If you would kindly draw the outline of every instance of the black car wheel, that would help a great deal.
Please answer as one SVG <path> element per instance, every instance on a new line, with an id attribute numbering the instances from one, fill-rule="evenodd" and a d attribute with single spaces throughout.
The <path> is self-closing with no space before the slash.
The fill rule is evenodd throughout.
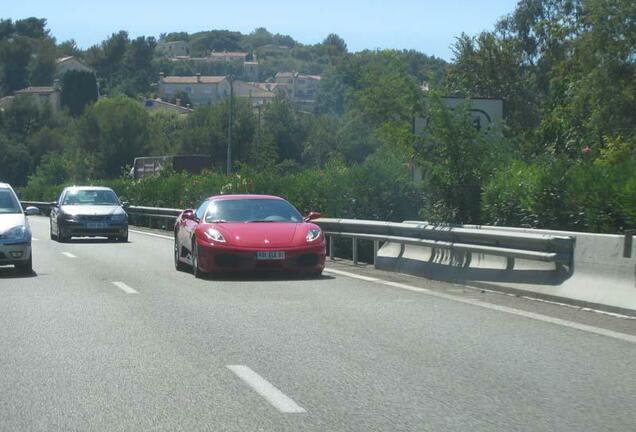
<path id="1" fill-rule="evenodd" d="M 57 238 L 58 242 L 63 243 L 70 241 L 71 237 L 63 231 L 65 230 L 63 229 L 58 226 L 58 233 Z"/>
<path id="2" fill-rule="evenodd" d="M 175 269 L 178 271 L 185 271 L 186 267 L 184 263 L 180 261 L 179 256 L 180 258 L 180 246 L 179 248 L 178 242 L 175 237 L 174 250 L 174 261 Z"/>
<path id="3" fill-rule="evenodd" d="M 32 264 L 32 252 L 31 254 L 26 262 L 17 264 L 15 266 L 18 271 L 22 274 L 29 275 L 33 273 Z"/>

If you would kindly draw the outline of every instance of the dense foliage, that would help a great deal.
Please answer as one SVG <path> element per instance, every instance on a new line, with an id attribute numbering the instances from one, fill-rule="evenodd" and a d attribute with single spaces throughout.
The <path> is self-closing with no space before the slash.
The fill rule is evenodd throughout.
<path id="1" fill-rule="evenodd" d="M 329 34 L 321 44 L 303 45 L 284 35 L 272 34 L 261 28 L 247 35 L 223 30 L 161 34 L 159 41 L 189 40 L 193 57 L 215 51 L 242 50 L 259 59 L 261 79 L 271 78 L 277 71 L 292 70 L 323 75 L 314 112 L 302 112 L 282 97 L 257 111 L 243 100 L 234 100 L 232 129 L 235 176 L 226 177 L 224 171 L 229 122 L 229 102 L 199 109 L 186 117 L 144 111 L 139 98 L 153 95 L 152 84 L 159 73 L 241 73 L 240 66 L 230 64 L 209 66 L 168 61 L 157 56 L 153 37 L 130 39 L 124 31 L 83 52 L 72 41 L 56 44 L 45 29 L 45 20 L 0 21 L 0 95 L 50 79 L 52 59 L 57 55 L 78 55 L 96 69 L 102 97 L 57 114 L 25 97 L 0 113 L 0 177 L 25 188 L 21 191 L 28 199 L 52 199 L 64 184 L 89 181 L 110 184 L 127 199 L 138 204 L 185 207 L 210 194 L 240 190 L 283 194 L 304 210 L 322 210 L 326 215 L 397 220 L 417 217 L 436 222 L 477 223 L 612 232 L 636 227 L 636 3 L 630 0 L 521 0 L 514 11 L 496 24 L 492 31 L 457 37 L 452 64 L 414 51 L 364 51 L 351 54 L 342 38 Z M 135 156 L 201 152 L 213 156 L 215 170 L 201 176 L 173 173 L 137 182 L 122 177 Z M 504 122 L 477 131 L 470 115 L 470 97 L 500 98 L 505 102 Z M 451 111 L 443 102 L 443 95 L 466 96 L 466 103 Z M 421 166 L 424 179 L 416 184 L 409 178 L 411 166 Z M 423 134 L 416 134 L 413 126 L 415 117 L 427 118 Z M 431 91 L 423 93 L 421 83 L 427 81 Z"/>

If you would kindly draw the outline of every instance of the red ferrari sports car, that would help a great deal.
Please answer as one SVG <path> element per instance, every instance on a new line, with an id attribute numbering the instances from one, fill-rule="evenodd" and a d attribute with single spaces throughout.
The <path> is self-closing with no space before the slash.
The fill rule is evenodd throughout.
<path id="1" fill-rule="evenodd" d="M 264 195 L 222 195 L 210 197 L 203 201 L 196 210 L 190 209 L 181 213 L 175 224 L 174 262 L 177 270 L 184 270 L 187 265 L 191 266 L 195 277 L 202 277 L 208 273 L 268 269 L 280 269 L 319 276 L 324 269 L 326 253 L 326 242 L 321 229 L 310 221 L 319 217 L 320 213 L 312 212 L 305 218 L 288 202 L 280 197 Z"/>

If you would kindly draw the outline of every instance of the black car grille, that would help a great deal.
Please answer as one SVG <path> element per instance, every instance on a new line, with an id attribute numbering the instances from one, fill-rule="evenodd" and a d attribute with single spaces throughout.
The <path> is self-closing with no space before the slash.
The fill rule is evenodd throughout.
<path id="1" fill-rule="evenodd" d="M 106 222 L 110 220 L 110 216 L 92 215 L 82 215 L 84 216 L 80 216 L 80 220 L 88 222 Z"/>
<path id="2" fill-rule="evenodd" d="M 316 254 L 311 253 L 307 253 L 299 256 L 295 259 L 297 267 L 312 267 L 318 265 L 319 261 L 319 256 Z"/>
<path id="3" fill-rule="evenodd" d="M 215 262 L 218 267 L 235 268 L 240 266 L 242 260 L 240 256 L 234 254 L 222 253 L 224 254 L 219 254 L 215 256 Z"/>

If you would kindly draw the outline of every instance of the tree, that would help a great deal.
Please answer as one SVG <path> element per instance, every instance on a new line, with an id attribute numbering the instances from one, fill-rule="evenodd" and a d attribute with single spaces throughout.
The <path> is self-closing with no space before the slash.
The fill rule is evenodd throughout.
<path id="1" fill-rule="evenodd" d="M 476 37 L 471 37 L 462 33 L 453 46 L 454 60 L 448 71 L 447 84 L 450 93 L 457 93 L 469 97 L 478 97 L 502 99 L 506 108 L 506 120 L 508 125 L 512 130 L 512 134 L 529 134 L 539 125 L 541 98 L 536 86 L 534 75 L 528 68 L 522 66 L 522 53 L 517 51 L 515 42 L 510 40 L 498 38 L 494 33 L 483 32 Z"/>
<path id="2" fill-rule="evenodd" d="M 80 71 L 67 71 L 62 78 L 62 82 L 61 105 L 68 108 L 72 116 L 77 116 L 83 113 L 86 106 L 96 101 L 98 97 L 97 84 L 94 74 L 90 72 Z"/>
<path id="3" fill-rule="evenodd" d="M 31 158 L 26 146 L 22 143 L 11 140 L 5 135 L 0 132 L 0 181 L 9 183 L 15 186 L 22 186 L 26 184 L 27 176 L 31 162 Z"/>
<path id="4" fill-rule="evenodd" d="M 119 176 L 124 166 L 132 163 L 134 158 L 142 155 L 148 143 L 148 139 L 150 135 L 148 115 L 136 100 L 121 96 L 113 98 L 104 98 L 91 105 L 80 119 L 78 127 L 78 142 L 82 151 L 86 154 L 92 154 L 96 159 L 95 174 L 111 178 Z"/>
<path id="5" fill-rule="evenodd" d="M 287 160 L 291 160 L 299 162 L 301 160 L 302 144 L 304 141 L 307 133 L 306 124 L 287 99 L 281 97 L 277 97 L 266 106 L 264 112 L 263 142 L 266 146 L 270 145 L 275 148 L 278 155 L 279 161 Z"/>
<path id="6" fill-rule="evenodd" d="M 336 57 L 341 56 L 347 54 L 347 45 L 345 41 L 341 37 L 334 33 L 331 33 L 323 40 L 322 45 L 324 49 L 326 54 L 331 57 Z"/>
<path id="7" fill-rule="evenodd" d="M 338 150 L 339 146 L 338 137 L 338 130 L 340 125 L 337 117 L 332 115 L 321 115 L 311 119 L 307 137 L 303 145 L 302 158 L 303 164 L 307 166 L 322 166 L 330 159 L 338 157 Z"/>
<path id="8" fill-rule="evenodd" d="M 474 127 L 469 102 L 454 110 L 445 106 L 440 96 L 434 93 L 429 95 L 426 115 L 427 121 L 425 144 L 415 150 L 415 160 L 425 169 L 427 198 L 424 216 L 429 220 L 435 221 L 465 223 L 480 223 L 481 199 L 482 186 L 492 167 L 492 162 L 489 158 L 502 158 L 501 149 L 496 146 L 496 135 L 490 136 L 486 133 L 479 131 Z"/>
<path id="9" fill-rule="evenodd" d="M 181 152 L 190 153 L 203 153 L 211 156 L 215 164 L 220 168 L 225 166 L 228 139 L 229 107 L 229 99 L 210 107 L 201 107 L 196 109 L 194 113 L 189 115 L 183 127 L 179 132 L 179 144 Z M 232 148 L 233 162 L 247 162 L 252 152 L 252 147 L 255 137 L 256 121 L 251 104 L 247 100 L 235 99 L 233 105 L 233 123 Z"/>
<path id="10" fill-rule="evenodd" d="M 28 39 L 22 36 L 17 36 L 11 39 L 5 39 L 0 42 L 0 81 L 2 94 L 7 94 L 25 87 L 28 85 L 28 66 L 31 59 L 32 50 Z"/>

